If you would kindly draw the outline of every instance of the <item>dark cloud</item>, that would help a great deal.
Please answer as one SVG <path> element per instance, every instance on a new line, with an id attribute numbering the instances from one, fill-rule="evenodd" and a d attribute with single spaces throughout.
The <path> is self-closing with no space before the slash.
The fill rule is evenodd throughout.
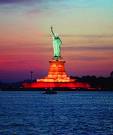
<path id="1" fill-rule="evenodd" d="M 3 54 L 9 52 L 14 52 L 18 53 L 16 52 L 21 53 L 22 50 L 27 50 L 24 52 L 29 53 L 31 52 L 36 53 L 34 52 L 38 53 L 36 52 L 40 53 L 45 52 L 43 53 L 47 52 L 50 52 L 52 48 L 53 47 L 47 47 L 47 44 L 31 44 L 27 45 L 29 44 L 25 45 L 27 44 L 17 45 L 14 44 L 9 46 L 4 44 L 2 44 L 4 45 L 0 44 L 0 54 Z M 19 50 L 21 51 L 18 51 Z"/>
<path id="2" fill-rule="evenodd" d="M 0 4 L 12 4 L 25 2 L 32 2 L 37 0 L 1 0 L 0 0 Z M 42 0 L 38 0 L 36 1 L 40 2 Z"/>
<path id="3" fill-rule="evenodd" d="M 92 56 L 81 56 L 77 59 L 84 61 L 96 61 L 109 60 L 109 57 L 102 57 L 98 56 L 100 57 Z M 76 59 L 76 58 L 75 57 L 75 59 Z"/>
<path id="4" fill-rule="evenodd" d="M 65 34 L 60 35 L 63 37 L 74 37 L 87 38 L 113 38 L 113 34 L 109 35 L 81 35 L 67 34 L 63 35 Z"/>
<path id="5" fill-rule="evenodd" d="M 110 59 L 110 57 L 108 56 L 103 56 L 105 57 L 101 56 L 91 56 L 81 55 L 79 56 L 70 56 L 69 59 L 71 59 L 73 61 L 79 60 L 80 61 L 105 61 Z"/>
<path id="6" fill-rule="evenodd" d="M 113 51 L 113 46 L 82 46 L 76 47 L 76 44 L 75 46 L 65 47 L 62 48 L 65 50 L 70 50 L 68 51 L 72 50 L 70 51 L 76 50 L 85 51 L 89 50 L 94 51 L 102 51 L 100 50 L 109 51 Z"/>

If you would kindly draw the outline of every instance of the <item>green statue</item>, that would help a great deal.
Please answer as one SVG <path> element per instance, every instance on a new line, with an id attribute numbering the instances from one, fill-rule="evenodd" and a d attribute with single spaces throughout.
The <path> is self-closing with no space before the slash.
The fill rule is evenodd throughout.
<path id="1" fill-rule="evenodd" d="M 51 27 L 51 31 L 53 38 L 53 43 L 54 57 L 55 59 L 59 59 L 61 56 L 61 48 L 62 42 L 58 35 L 56 34 L 54 34 L 53 29 L 53 27 Z"/>

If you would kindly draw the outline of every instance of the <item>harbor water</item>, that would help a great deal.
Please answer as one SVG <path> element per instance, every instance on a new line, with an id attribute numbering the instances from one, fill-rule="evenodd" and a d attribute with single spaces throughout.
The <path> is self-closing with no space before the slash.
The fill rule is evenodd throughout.
<path id="1" fill-rule="evenodd" d="M 40 91 L 11 91 L 13 92 L 5 91 L 0 91 L 0 135 L 113 135 L 113 92 L 108 91 L 108 92 L 102 91 L 104 92 L 92 91 L 83 91 L 63 92 L 59 92 L 56 94 L 44 94 Z"/>

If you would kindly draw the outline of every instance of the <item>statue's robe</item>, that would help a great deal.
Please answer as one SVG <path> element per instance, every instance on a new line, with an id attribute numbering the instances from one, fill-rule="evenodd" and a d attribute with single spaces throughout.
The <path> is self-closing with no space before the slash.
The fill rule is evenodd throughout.
<path id="1" fill-rule="evenodd" d="M 61 45 L 62 43 L 59 37 L 53 37 L 53 45 L 54 53 L 54 57 L 60 57 L 61 55 Z"/>

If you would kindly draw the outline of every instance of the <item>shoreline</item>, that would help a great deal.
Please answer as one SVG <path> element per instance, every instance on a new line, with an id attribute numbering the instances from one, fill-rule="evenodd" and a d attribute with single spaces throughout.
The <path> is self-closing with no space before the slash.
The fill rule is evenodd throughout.
<path id="1" fill-rule="evenodd" d="M 91 92 L 96 91 L 101 91 L 99 92 L 104 91 L 113 91 L 113 89 L 108 88 L 104 89 L 93 88 L 89 89 L 78 88 L 74 89 L 62 88 L 55 88 L 51 89 L 49 88 L 45 89 L 41 88 L 0 88 L 0 91 L 49 91 L 47 90 L 55 91 L 66 92 L 73 91 L 77 92 L 75 91 L 93 91 Z"/>

